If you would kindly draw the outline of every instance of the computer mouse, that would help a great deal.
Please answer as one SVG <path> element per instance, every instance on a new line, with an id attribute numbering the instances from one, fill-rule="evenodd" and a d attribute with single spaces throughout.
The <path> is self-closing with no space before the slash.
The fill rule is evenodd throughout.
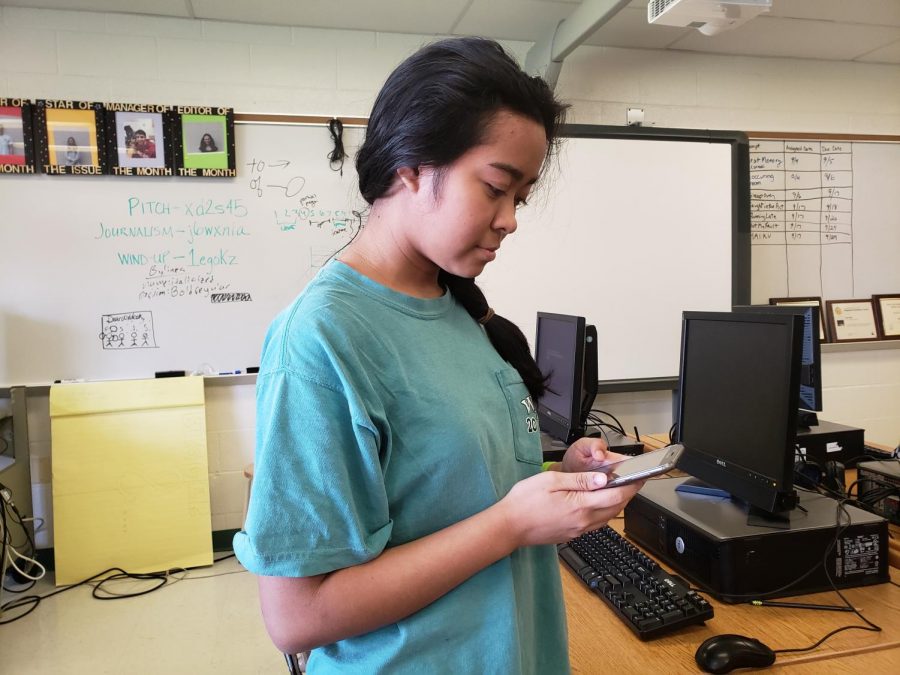
<path id="1" fill-rule="evenodd" d="M 696 663 L 703 671 L 716 674 L 729 672 L 737 668 L 764 667 L 774 664 L 775 654 L 770 648 L 754 638 L 733 634 L 724 634 L 712 637 L 704 641 L 697 650 L 695 654 Z"/>

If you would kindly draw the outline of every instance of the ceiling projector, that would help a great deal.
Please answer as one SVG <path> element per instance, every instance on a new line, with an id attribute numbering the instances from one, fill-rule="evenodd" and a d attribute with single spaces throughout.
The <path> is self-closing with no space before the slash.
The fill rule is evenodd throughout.
<path id="1" fill-rule="evenodd" d="M 647 9 L 648 23 L 672 26 L 697 28 L 702 34 L 710 36 L 737 27 L 761 13 L 766 12 L 771 8 L 772 0 L 649 0 Z"/>

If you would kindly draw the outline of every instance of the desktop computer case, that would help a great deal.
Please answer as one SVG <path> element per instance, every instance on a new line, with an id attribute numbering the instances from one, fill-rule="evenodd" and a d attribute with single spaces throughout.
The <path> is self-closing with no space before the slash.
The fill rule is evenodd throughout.
<path id="1" fill-rule="evenodd" d="M 822 565 L 823 559 L 837 589 L 881 583 L 889 581 L 887 520 L 849 505 L 844 507 L 851 516 L 851 524 L 841 531 L 837 544 L 832 547 L 836 534 L 837 501 L 815 493 L 800 492 L 800 504 L 807 510 L 796 509 L 791 512 L 790 528 L 785 530 L 747 525 L 747 507 L 727 498 L 675 492 L 676 488 L 685 478 L 649 480 L 625 509 L 625 533 L 653 555 L 721 600 L 728 602 L 744 602 L 754 599 L 782 597 L 829 590 L 831 586 Z M 772 592 L 798 579 L 815 566 L 812 573 L 782 591 Z M 847 523 L 847 516 L 841 515 L 842 526 Z"/>
<path id="2" fill-rule="evenodd" d="M 900 525 L 900 462 L 893 460 L 863 461 L 857 465 L 859 485 L 859 493 L 858 500 L 864 508 L 887 519 L 895 525 Z M 891 485 L 894 489 L 892 493 L 887 492 Z"/>
<path id="3" fill-rule="evenodd" d="M 864 429 L 856 428 L 820 420 L 818 425 L 814 425 L 808 429 L 799 429 L 796 436 L 796 443 L 801 456 L 808 460 L 823 465 L 828 461 L 838 461 L 849 467 L 855 466 L 857 460 L 864 458 Z"/>

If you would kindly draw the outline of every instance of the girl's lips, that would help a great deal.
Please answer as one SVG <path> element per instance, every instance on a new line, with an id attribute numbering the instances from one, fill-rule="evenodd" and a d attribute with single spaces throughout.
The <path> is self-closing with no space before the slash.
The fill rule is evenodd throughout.
<path id="1" fill-rule="evenodd" d="M 489 248 L 479 247 L 479 248 L 485 255 L 488 261 L 492 261 L 496 258 L 498 249 L 493 249 Z"/>

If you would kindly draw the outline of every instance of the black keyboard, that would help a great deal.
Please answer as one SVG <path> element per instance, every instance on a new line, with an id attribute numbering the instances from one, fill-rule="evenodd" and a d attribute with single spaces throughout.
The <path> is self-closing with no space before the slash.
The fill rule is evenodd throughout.
<path id="1" fill-rule="evenodd" d="M 652 559 L 639 550 L 610 527 L 606 526 L 598 530 L 586 533 L 564 544 L 558 545 L 558 554 L 573 570 L 613 611 L 640 639 L 646 640 L 658 637 L 691 625 L 700 624 L 713 617 L 713 608 L 703 597 L 691 590 L 678 578 L 666 572 Z"/>

